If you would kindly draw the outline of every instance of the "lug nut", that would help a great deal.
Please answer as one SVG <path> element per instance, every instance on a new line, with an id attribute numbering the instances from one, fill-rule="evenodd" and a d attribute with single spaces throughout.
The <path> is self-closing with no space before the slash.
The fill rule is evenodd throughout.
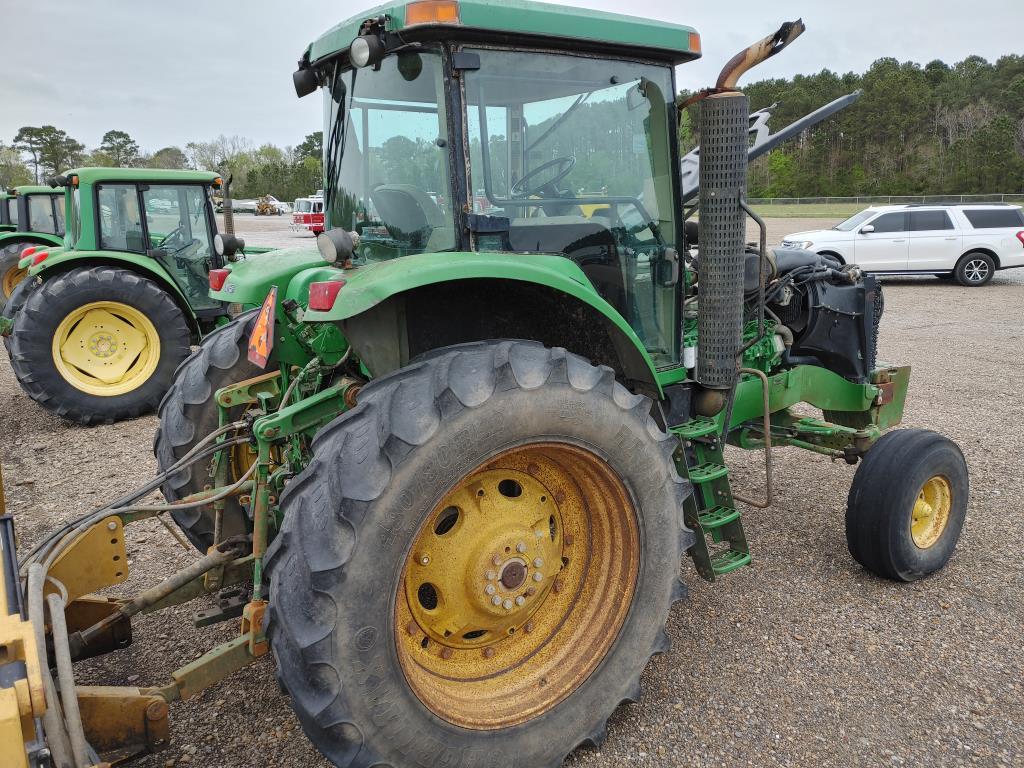
<path id="1" fill-rule="evenodd" d="M 532 632 L 534 628 L 534 625 L 532 621 L 528 621 L 523 627 L 523 631 L 528 634 Z"/>
<path id="2" fill-rule="evenodd" d="M 430 559 L 429 555 L 425 554 L 420 554 L 419 561 L 421 565 L 425 566 L 430 563 Z"/>
<path id="3" fill-rule="evenodd" d="M 501 605 L 502 601 L 501 597 L 496 595 L 494 595 L 491 600 L 491 601 L 494 606 L 498 606 Z"/>
<path id="4" fill-rule="evenodd" d="M 516 597 L 515 602 L 517 606 L 522 606 L 525 602 L 525 596 L 524 598 L 521 594 L 520 596 Z"/>
<path id="5" fill-rule="evenodd" d="M 533 562 L 534 566 L 537 568 L 541 568 L 543 565 L 543 561 L 542 559 L 538 557 Z"/>
<path id="6" fill-rule="evenodd" d="M 499 555 L 494 555 L 492 559 L 492 564 L 496 566 L 500 565 L 502 561 Z"/>
<path id="7" fill-rule="evenodd" d="M 539 572 L 534 572 L 533 577 L 534 581 L 539 582 L 543 580 L 543 575 Z"/>
<path id="8" fill-rule="evenodd" d="M 547 535 L 544 531 L 540 530 L 536 530 L 535 532 L 535 536 L 539 539 L 543 538 Z"/>
<path id="9" fill-rule="evenodd" d="M 496 591 L 495 585 L 491 584 L 487 584 L 485 587 L 486 594 L 490 595 L 494 595 Z"/>
<path id="10" fill-rule="evenodd" d="M 493 657 L 495 652 L 492 647 L 486 647 L 483 651 L 484 658 L 489 659 Z"/>
<path id="11" fill-rule="evenodd" d="M 451 648 L 446 647 L 442 649 L 441 654 L 441 659 L 447 660 L 451 658 L 453 654 L 453 652 Z"/>
<path id="12" fill-rule="evenodd" d="M 565 534 L 563 537 L 563 543 L 567 546 L 572 546 L 573 542 L 574 542 L 574 538 L 572 534 Z"/>
<path id="13" fill-rule="evenodd" d="M 486 574 L 486 579 L 490 581 L 492 581 L 496 578 L 496 574 L 494 570 L 489 570 Z"/>
<path id="14" fill-rule="evenodd" d="M 527 545 L 523 542 L 519 542 L 518 544 L 517 542 L 516 548 L 517 552 L 521 553 L 525 553 L 527 549 Z"/>
<path id="15" fill-rule="evenodd" d="M 418 633 L 418 628 L 415 622 L 411 621 L 407 624 L 406 630 L 410 636 L 414 636 Z"/>
<path id="16" fill-rule="evenodd" d="M 513 607 L 513 603 L 511 599 L 505 599 L 502 605 L 504 605 L 503 606 L 505 610 L 509 610 Z"/>
<path id="17" fill-rule="evenodd" d="M 117 530 L 117 523 L 114 521 L 110 521 L 107 525 L 108 530 L 113 531 Z"/>
<path id="18" fill-rule="evenodd" d="M 535 595 L 537 591 L 536 588 L 535 588 L 531 586 L 526 590 L 525 594 L 527 597 L 531 597 Z"/>

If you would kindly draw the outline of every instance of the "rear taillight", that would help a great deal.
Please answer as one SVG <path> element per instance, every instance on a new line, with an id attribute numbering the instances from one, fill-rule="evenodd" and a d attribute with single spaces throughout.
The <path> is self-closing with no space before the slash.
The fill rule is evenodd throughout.
<path id="1" fill-rule="evenodd" d="M 1020 231 L 1016 234 L 1017 239 L 1021 242 L 1022 246 L 1024 246 L 1024 230 Z"/>
<path id="2" fill-rule="evenodd" d="M 49 255 L 49 251 L 39 251 L 34 254 L 32 261 L 32 265 L 34 266 L 39 264 L 45 260 Z"/>
<path id="3" fill-rule="evenodd" d="M 35 246 L 31 246 L 24 249 L 21 254 L 21 258 L 25 258 L 30 256 L 34 254 L 37 250 Z"/>
<path id="4" fill-rule="evenodd" d="M 332 308 L 341 289 L 345 284 L 345 280 L 331 280 L 333 281 L 317 282 L 310 284 L 309 303 L 309 309 L 316 311 L 327 311 Z"/>
<path id="5" fill-rule="evenodd" d="M 209 286 L 212 291 L 220 291 L 224 285 L 230 273 L 228 269 L 214 269 L 209 271 Z"/>

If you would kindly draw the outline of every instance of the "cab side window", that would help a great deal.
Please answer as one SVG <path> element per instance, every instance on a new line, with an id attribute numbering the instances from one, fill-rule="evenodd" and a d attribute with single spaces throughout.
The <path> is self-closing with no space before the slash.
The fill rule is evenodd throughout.
<path id="1" fill-rule="evenodd" d="M 137 190 L 134 185 L 120 184 L 111 184 L 98 187 L 98 197 L 100 225 L 100 248 L 105 249 L 144 253 L 146 249 L 143 233 Z"/>
<path id="2" fill-rule="evenodd" d="M 29 227 L 31 231 L 55 234 L 63 234 L 63 220 L 59 229 L 54 216 L 54 209 L 51 195 L 38 194 L 28 196 Z"/>
<path id="3" fill-rule="evenodd" d="M 908 231 L 907 222 L 907 215 L 902 211 L 897 213 L 893 213 L 883 214 L 869 223 L 875 228 L 873 233 L 899 233 Z"/>

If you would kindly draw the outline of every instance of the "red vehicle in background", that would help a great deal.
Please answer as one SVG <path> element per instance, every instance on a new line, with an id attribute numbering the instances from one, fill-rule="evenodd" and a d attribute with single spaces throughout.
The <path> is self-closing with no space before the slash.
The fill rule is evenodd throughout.
<path id="1" fill-rule="evenodd" d="M 324 231 L 325 226 L 324 203 L 322 191 L 318 191 L 314 196 L 294 200 L 293 220 L 290 228 L 294 231 L 309 231 L 316 235 Z"/>

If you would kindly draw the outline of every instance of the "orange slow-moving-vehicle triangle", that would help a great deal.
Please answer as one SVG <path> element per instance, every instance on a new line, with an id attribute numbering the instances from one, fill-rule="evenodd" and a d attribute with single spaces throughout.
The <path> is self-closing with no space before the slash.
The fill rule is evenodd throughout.
<path id="1" fill-rule="evenodd" d="M 261 308 L 254 327 L 250 335 L 248 349 L 248 360 L 261 368 L 265 368 L 268 362 L 270 353 L 273 346 L 277 287 L 273 285 Z"/>

